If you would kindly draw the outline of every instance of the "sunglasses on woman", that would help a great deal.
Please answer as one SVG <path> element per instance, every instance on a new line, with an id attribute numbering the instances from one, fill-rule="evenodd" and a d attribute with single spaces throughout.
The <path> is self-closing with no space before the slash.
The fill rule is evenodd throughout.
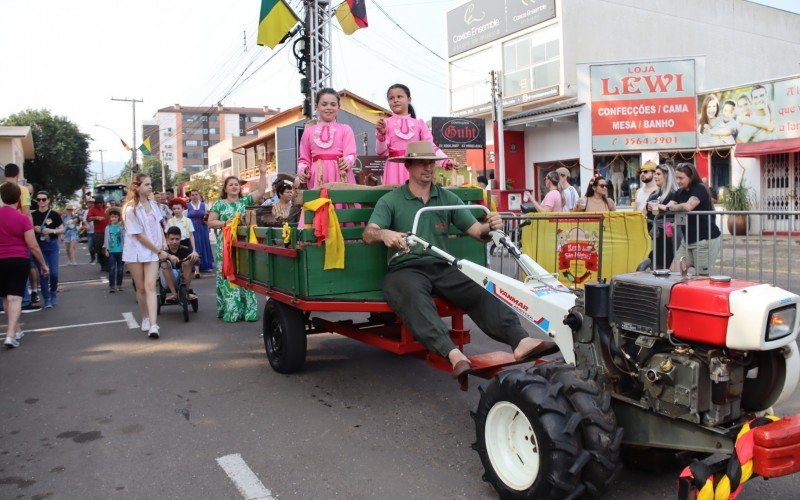
<path id="1" fill-rule="evenodd" d="M 607 188 L 607 184 L 598 184 L 597 187 Z"/>
<path id="2" fill-rule="evenodd" d="M 48 198 L 37 198 L 37 201 L 40 202 L 44 202 L 48 201 Z"/>

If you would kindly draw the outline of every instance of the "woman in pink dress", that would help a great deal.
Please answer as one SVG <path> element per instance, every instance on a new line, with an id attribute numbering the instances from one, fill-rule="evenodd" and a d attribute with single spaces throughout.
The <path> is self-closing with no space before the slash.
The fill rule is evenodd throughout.
<path id="1" fill-rule="evenodd" d="M 394 84 L 387 90 L 387 99 L 389 106 L 393 113 L 391 117 L 380 119 L 376 125 L 376 151 L 378 155 L 389 157 L 401 157 L 405 155 L 406 146 L 409 142 L 426 141 L 433 143 L 432 134 L 423 120 L 417 118 L 411 102 L 410 91 L 407 86 L 400 84 Z M 387 185 L 403 184 L 409 177 L 407 170 L 402 162 L 391 162 L 387 161 L 385 165 L 382 184 Z M 434 149 L 438 158 L 446 156 L 434 143 Z M 447 169 L 450 165 L 449 160 L 444 159 L 439 166 Z"/>
<path id="2" fill-rule="evenodd" d="M 356 145 L 353 130 L 347 125 L 336 122 L 336 118 L 339 108 L 339 95 L 334 89 L 323 88 L 316 95 L 316 108 L 318 120 L 315 124 L 306 125 L 301 139 L 297 173 L 296 185 L 307 184 L 308 189 L 318 188 L 322 184 L 332 182 L 345 182 L 356 183 L 352 167 L 356 159 Z"/>

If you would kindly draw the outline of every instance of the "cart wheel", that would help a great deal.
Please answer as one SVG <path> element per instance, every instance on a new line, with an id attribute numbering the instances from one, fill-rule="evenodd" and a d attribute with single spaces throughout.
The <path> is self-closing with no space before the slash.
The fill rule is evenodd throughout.
<path id="1" fill-rule="evenodd" d="M 160 315 L 162 305 L 164 301 L 164 291 L 163 287 L 159 278 L 157 277 L 156 283 L 157 291 L 157 315 Z"/>
<path id="2" fill-rule="evenodd" d="M 280 373 L 292 373 L 300 370 L 305 362 L 307 343 L 305 328 L 305 321 L 302 311 L 271 299 L 265 303 L 263 319 L 263 335 L 265 348 L 269 363 L 274 370 Z"/>
<path id="3" fill-rule="evenodd" d="M 560 385 L 551 383 L 541 375 L 512 370 L 501 373 L 483 391 L 474 417 L 476 428 L 477 441 L 472 447 L 478 452 L 485 469 L 484 479 L 492 485 L 502 498 L 545 498 L 552 499 L 575 498 L 587 491 L 581 480 L 581 471 L 591 456 L 581 448 L 579 431 L 580 415 L 573 411 Z"/>
<path id="4" fill-rule="evenodd" d="M 583 448 L 590 453 L 591 459 L 583 470 L 582 481 L 592 497 L 599 497 L 616 477 L 621 469 L 620 460 L 620 449 L 624 431 L 617 426 L 616 418 L 611 407 L 610 394 L 602 390 L 596 381 L 595 371 L 575 369 L 575 366 L 562 363 L 554 363 L 533 368 L 529 370 L 547 378 L 552 384 L 563 384 L 564 393 L 574 411 L 582 417 L 579 426 Z"/>
<path id="5" fill-rule="evenodd" d="M 189 307 L 188 290 L 185 285 L 181 285 L 179 289 L 179 303 L 181 304 L 184 322 L 189 322 Z"/>

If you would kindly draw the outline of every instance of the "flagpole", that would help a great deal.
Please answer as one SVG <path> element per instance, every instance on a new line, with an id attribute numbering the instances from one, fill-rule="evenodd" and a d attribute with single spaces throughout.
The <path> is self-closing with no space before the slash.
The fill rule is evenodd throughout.
<path id="1" fill-rule="evenodd" d="M 111 97 L 111 101 L 131 102 L 133 114 L 132 112 L 133 119 L 132 123 L 133 139 L 131 154 L 131 175 L 133 176 L 135 170 L 136 164 L 136 152 L 137 148 L 136 143 L 136 102 L 140 103 L 143 102 L 143 99 L 128 98 L 117 98 Z"/>

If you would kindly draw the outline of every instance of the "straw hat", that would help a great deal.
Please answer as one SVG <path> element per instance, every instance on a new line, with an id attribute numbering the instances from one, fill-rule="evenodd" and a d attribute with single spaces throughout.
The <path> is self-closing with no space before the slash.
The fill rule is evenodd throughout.
<path id="1" fill-rule="evenodd" d="M 428 141 L 419 141 L 417 142 L 411 142 L 407 144 L 405 156 L 388 158 L 390 159 L 387 161 L 400 162 L 418 160 L 438 160 L 451 159 L 445 156 L 437 156 L 432 142 Z"/>
<path id="2" fill-rule="evenodd" d="M 122 212 L 120 208 L 118 207 L 110 207 L 106 209 L 105 213 L 106 217 L 110 217 L 111 214 L 114 213 L 119 217 L 121 217 Z"/>

